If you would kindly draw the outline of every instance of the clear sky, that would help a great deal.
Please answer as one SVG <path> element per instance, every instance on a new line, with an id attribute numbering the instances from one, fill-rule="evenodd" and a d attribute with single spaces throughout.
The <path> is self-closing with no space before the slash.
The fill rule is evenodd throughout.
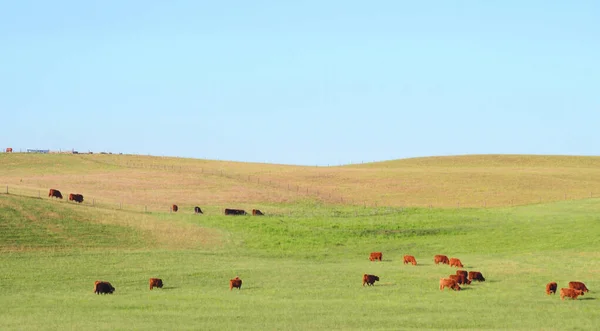
<path id="1" fill-rule="evenodd" d="M 321 0 L 291 1 L 112 0 L 0 1 L 0 147 L 126 153 L 310 165 L 332 165 L 423 156 L 496 153 L 598 155 L 600 147 L 600 1 L 491 0 L 455 1 L 384 1 Z"/>

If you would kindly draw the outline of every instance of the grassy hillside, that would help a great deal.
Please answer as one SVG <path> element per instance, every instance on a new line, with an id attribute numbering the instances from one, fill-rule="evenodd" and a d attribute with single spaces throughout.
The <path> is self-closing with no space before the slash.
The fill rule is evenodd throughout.
<path id="1" fill-rule="evenodd" d="M 0 218 L 4 227 L 0 235 L 0 280 L 0 330 L 51 330 L 178 329 L 227 330 L 231 329 L 348 330 L 412 328 L 431 329 L 595 329 L 600 321 L 600 302 L 596 294 L 600 284 L 600 246 L 596 237 L 600 230 L 600 199 L 593 199 L 509 208 L 481 209 L 438 209 L 420 208 L 390 209 L 387 213 L 362 207 L 339 207 L 325 213 L 306 216 L 227 217 L 215 214 L 201 215 L 115 211 L 30 198 L 0 195 Z M 432 263 L 434 254 L 445 254 L 462 259 L 466 270 L 479 270 L 486 276 L 486 282 L 464 286 L 461 292 L 438 291 L 438 280 L 454 272 L 455 268 Z M 555 281 L 564 288 L 570 280 L 583 280 L 592 291 L 575 301 L 565 300 L 544 294 L 545 283 Z M 93 282 L 99 279 L 110 281 L 116 288 L 115 294 L 99 296 L 92 293 Z M 382 279 L 373 287 L 361 287 L 362 273 L 376 274 Z M 148 277 L 162 277 L 166 288 L 148 291 Z M 245 281 L 241 290 L 229 291 L 227 280 L 237 275 Z M 368 262 L 368 253 L 376 250 L 384 253 L 384 262 Z M 419 262 L 418 266 L 402 265 L 403 254 L 413 254 Z"/>
<path id="2" fill-rule="evenodd" d="M 48 188 L 57 188 L 67 194 L 71 192 L 84 194 L 87 204 L 96 203 L 119 207 L 123 204 L 131 209 L 165 211 L 175 202 L 189 212 L 196 205 L 212 207 L 217 211 L 223 208 L 268 208 L 272 211 L 286 210 L 281 204 L 296 204 L 301 201 L 343 205 L 381 206 L 486 207 L 519 205 L 564 200 L 588 198 L 600 195 L 600 157 L 495 155 L 484 155 L 420 158 L 337 167 L 313 167 L 124 155 L 69 155 L 61 154 L 41 155 L 0 153 L 0 185 L 7 185 L 12 193 L 36 196 L 45 196 Z"/>

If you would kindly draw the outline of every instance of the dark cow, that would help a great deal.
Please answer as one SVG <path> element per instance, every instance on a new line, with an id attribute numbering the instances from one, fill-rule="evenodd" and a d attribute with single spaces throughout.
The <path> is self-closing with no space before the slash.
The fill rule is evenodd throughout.
<path id="1" fill-rule="evenodd" d="M 367 285 L 368 286 L 374 286 L 375 281 L 379 281 L 380 280 L 378 276 L 368 274 L 364 274 L 363 277 L 362 283 L 363 287 L 366 283 Z"/>
<path id="2" fill-rule="evenodd" d="M 94 289 L 94 293 L 98 294 L 112 294 L 115 290 L 115 289 L 109 282 L 101 281 L 96 281 L 95 284 Z"/>
<path id="3" fill-rule="evenodd" d="M 584 292 L 589 292 L 589 291 L 585 284 L 581 282 L 577 281 L 571 281 L 573 282 L 569 282 L 569 288 L 583 291 Z"/>
<path id="4" fill-rule="evenodd" d="M 162 279 L 156 278 L 150 278 L 149 281 L 149 287 L 151 291 L 154 287 L 162 288 L 163 287 L 163 283 Z"/>
<path id="5" fill-rule="evenodd" d="M 465 278 L 468 278 L 468 272 L 465 270 L 457 270 L 456 273 L 456 275 L 464 275 Z"/>
<path id="6" fill-rule="evenodd" d="M 69 201 L 75 201 L 79 203 L 82 203 L 84 200 L 83 195 L 79 194 L 75 194 L 71 193 L 70 195 L 69 193 Z"/>
<path id="7" fill-rule="evenodd" d="M 253 209 L 252 211 L 252 215 L 256 216 L 260 216 L 265 214 L 260 211 L 261 210 L 255 209 Z"/>
<path id="8" fill-rule="evenodd" d="M 551 282 L 546 285 L 546 293 L 547 295 L 554 294 L 556 294 L 555 293 L 557 289 L 557 283 L 555 282 Z"/>
<path id="9" fill-rule="evenodd" d="M 194 206 L 194 210 L 195 214 L 203 214 L 203 213 L 200 207 L 196 206 L 195 208 Z"/>
<path id="10" fill-rule="evenodd" d="M 485 279 L 481 273 L 482 272 L 474 271 L 470 271 L 468 274 L 468 279 L 472 281 L 477 281 L 482 282 L 480 281 L 485 281 Z"/>
<path id="11" fill-rule="evenodd" d="M 458 275 L 450 275 L 449 278 L 455 280 L 458 284 L 462 285 L 467 284 L 467 285 L 471 284 L 471 282 L 467 277 L 462 274 Z"/>
<path id="12" fill-rule="evenodd" d="M 440 263 L 445 264 L 449 264 L 449 260 L 447 256 L 443 255 L 436 255 L 435 254 L 434 259 L 435 264 L 439 264 Z"/>
<path id="13" fill-rule="evenodd" d="M 570 288 L 561 288 L 560 290 L 560 294 L 561 300 L 564 300 L 564 296 L 572 298 L 574 301 L 580 295 L 584 295 L 584 292 L 581 290 L 574 289 Z"/>
<path id="14" fill-rule="evenodd" d="M 175 204 L 174 203 L 171 207 L 171 211 L 173 212 L 177 212 L 178 210 L 178 206 Z"/>
<path id="15" fill-rule="evenodd" d="M 411 263 L 413 265 L 417 265 L 417 263 L 415 257 L 411 255 L 405 255 L 403 258 L 403 263 L 406 264 Z"/>
<path id="16" fill-rule="evenodd" d="M 372 261 L 382 261 L 382 253 L 380 252 L 372 252 L 371 254 L 370 252 L 369 260 Z"/>
<path id="17" fill-rule="evenodd" d="M 227 215 L 247 215 L 247 213 L 245 210 L 237 209 L 230 209 L 226 208 L 224 211 L 224 214 Z"/>
<path id="18" fill-rule="evenodd" d="M 461 259 L 455 258 L 450 258 L 449 263 L 449 264 L 452 268 L 453 266 L 460 267 L 460 268 L 464 267 L 460 260 Z"/>
<path id="19" fill-rule="evenodd" d="M 441 278 L 439 284 L 440 289 L 442 292 L 444 288 L 447 287 L 452 289 L 456 291 L 460 291 L 461 289 L 457 282 L 455 280 L 447 278 Z"/>
<path id="20" fill-rule="evenodd" d="M 238 290 L 240 290 L 242 286 L 242 280 L 238 277 L 233 278 L 235 279 L 230 279 L 229 285 L 230 289 L 231 292 L 232 288 L 238 288 Z"/>
<path id="21" fill-rule="evenodd" d="M 50 188 L 48 197 L 55 197 L 61 199 L 63 199 L 63 197 L 60 191 L 55 189 L 51 189 Z"/>

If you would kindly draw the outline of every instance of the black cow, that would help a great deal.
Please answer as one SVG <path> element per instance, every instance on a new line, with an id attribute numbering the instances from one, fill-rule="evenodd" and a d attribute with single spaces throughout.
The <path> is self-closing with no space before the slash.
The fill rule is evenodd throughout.
<path id="1" fill-rule="evenodd" d="M 237 209 L 227 209 L 227 207 L 224 211 L 224 214 L 227 215 L 247 215 L 247 213 L 245 210 Z"/>
<path id="2" fill-rule="evenodd" d="M 203 213 L 200 207 L 196 206 L 195 208 L 194 206 L 194 212 L 197 214 L 203 214 Z"/>

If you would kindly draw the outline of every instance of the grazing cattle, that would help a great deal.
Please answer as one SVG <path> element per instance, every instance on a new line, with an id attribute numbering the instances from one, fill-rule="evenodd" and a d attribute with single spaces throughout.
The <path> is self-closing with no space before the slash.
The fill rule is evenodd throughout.
<path id="1" fill-rule="evenodd" d="M 55 189 L 51 189 L 50 188 L 48 197 L 55 197 L 60 199 L 64 198 L 63 197 L 60 191 Z"/>
<path id="2" fill-rule="evenodd" d="M 12 148 L 6 148 L 6 153 L 10 153 L 14 151 L 13 150 Z"/>
<path id="3" fill-rule="evenodd" d="M 382 261 L 382 253 L 380 252 L 372 252 L 371 254 L 370 252 L 369 260 L 372 261 Z"/>
<path id="4" fill-rule="evenodd" d="M 175 204 L 174 203 L 171 207 L 171 211 L 173 212 L 177 212 L 178 210 L 178 206 Z"/>
<path id="5" fill-rule="evenodd" d="M 237 209 L 227 209 L 227 207 L 224 211 L 224 214 L 227 215 L 247 215 L 247 213 L 245 210 Z"/>
<path id="6" fill-rule="evenodd" d="M 560 294 L 561 300 L 564 300 L 564 296 L 572 298 L 574 301 L 580 295 L 584 295 L 584 292 L 581 290 L 574 289 L 570 288 L 561 288 L 560 290 Z"/>
<path id="7" fill-rule="evenodd" d="M 364 274 L 363 277 L 362 283 L 363 287 L 366 283 L 369 286 L 374 286 L 375 281 L 379 281 L 380 280 L 378 276 L 368 274 Z"/>
<path id="8" fill-rule="evenodd" d="M 466 284 L 468 285 L 472 283 L 471 282 L 465 275 L 461 274 L 459 275 L 450 275 L 449 278 L 454 280 L 459 284 L 461 285 Z"/>
<path id="9" fill-rule="evenodd" d="M 464 275 L 465 278 L 468 278 L 468 272 L 465 270 L 457 270 L 456 273 L 456 275 Z"/>
<path id="10" fill-rule="evenodd" d="M 455 258 L 450 258 L 449 263 L 449 264 L 452 268 L 453 266 L 460 267 L 460 268 L 464 267 L 460 260 L 461 259 Z"/>
<path id="11" fill-rule="evenodd" d="M 485 279 L 481 273 L 482 272 L 474 271 L 470 271 L 468 274 L 468 279 L 472 281 L 485 281 Z"/>
<path id="12" fill-rule="evenodd" d="M 442 292 L 444 288 L 447 287 L 452 289 L 456 291 L 460 291 L 461 289 L 457 282 L 455 280 L 447 278 L 441 278 L 439 284 L 440 289 Z"/>
<path id="13" fill-rule="evenodd" d="M 84 200 L 83 195 L 79 194 L 75 194 L 71 193 L 70 195 L 69 193 L 69 201 L 75 201 L 79 203 L 82 203 Z"/>
<path id="14" fill-rule="evenodd" d="M 149 281 L 149 287 L 151 291 L 154 287 L 162 288 L 163 287 L 163 283 L 162 279 L 156 278 L 150 278 Z"/>
<path id="15" fill-rule="evenodd" d="M 253 209 L 252 211 L 252 215 L 256 216 L 260 216 L 265 214 L 260 211 L 261 210 L 255 209 Z"/>
<path id="16" fill-rule="evenodd" d="M 194 206 L 194 213 L 197 214 L 203 214 L 203 213 L 200 207 L 196 206 L 195 208 Z"/>
<path id="17" fill-rule="evenodd" d="M 555 282 L 551 282 L 546 285 L 546 293 L 547 295 L 554 294 L 556 294 L 555 293 L 557 289 L 557 283 Z"/>
<path id="18" fill-rule="evenodd" d="M 434 259 L 435 264 L 439 264 L 440 263 L 445 264 L 449 264 L 449 260 L 447 256 L 443 255 L 436 255 L 435 254 Z"/>
<path id="19" fill-rule="evenodd" d="M 242 285 L 242 280 L 238 277 L 237 277 L 233 279 L 230 279 L 230 291 L 231 291 L 233 287 L 238 288 L 238 290 L 240 290 Z"/>
<path id="20" fill-rule="evenodd" d="M 417 265 L 417 263 L 415 257 L 411 255 L 405 255 L 403 258 L 403 263 L 406 264 L 411 263 L 413 265 Z"/>
<path id="21" fill-rule="evenodd" d="M 575 281 L 571 281 L 573 282 L 569 282 L 569 288 L 583 291 L 584 292 L 589 292 L 589 291 L 585 284 L 581 282 Z"/>
<path id="22" fill-rule="evenodd" d="M 115 289 L 109 282 L 101 281 L 96 281 L 95 284 L 94 289 L 94 293 L 98 294 L 112 294 L 115 290 Z"/>

